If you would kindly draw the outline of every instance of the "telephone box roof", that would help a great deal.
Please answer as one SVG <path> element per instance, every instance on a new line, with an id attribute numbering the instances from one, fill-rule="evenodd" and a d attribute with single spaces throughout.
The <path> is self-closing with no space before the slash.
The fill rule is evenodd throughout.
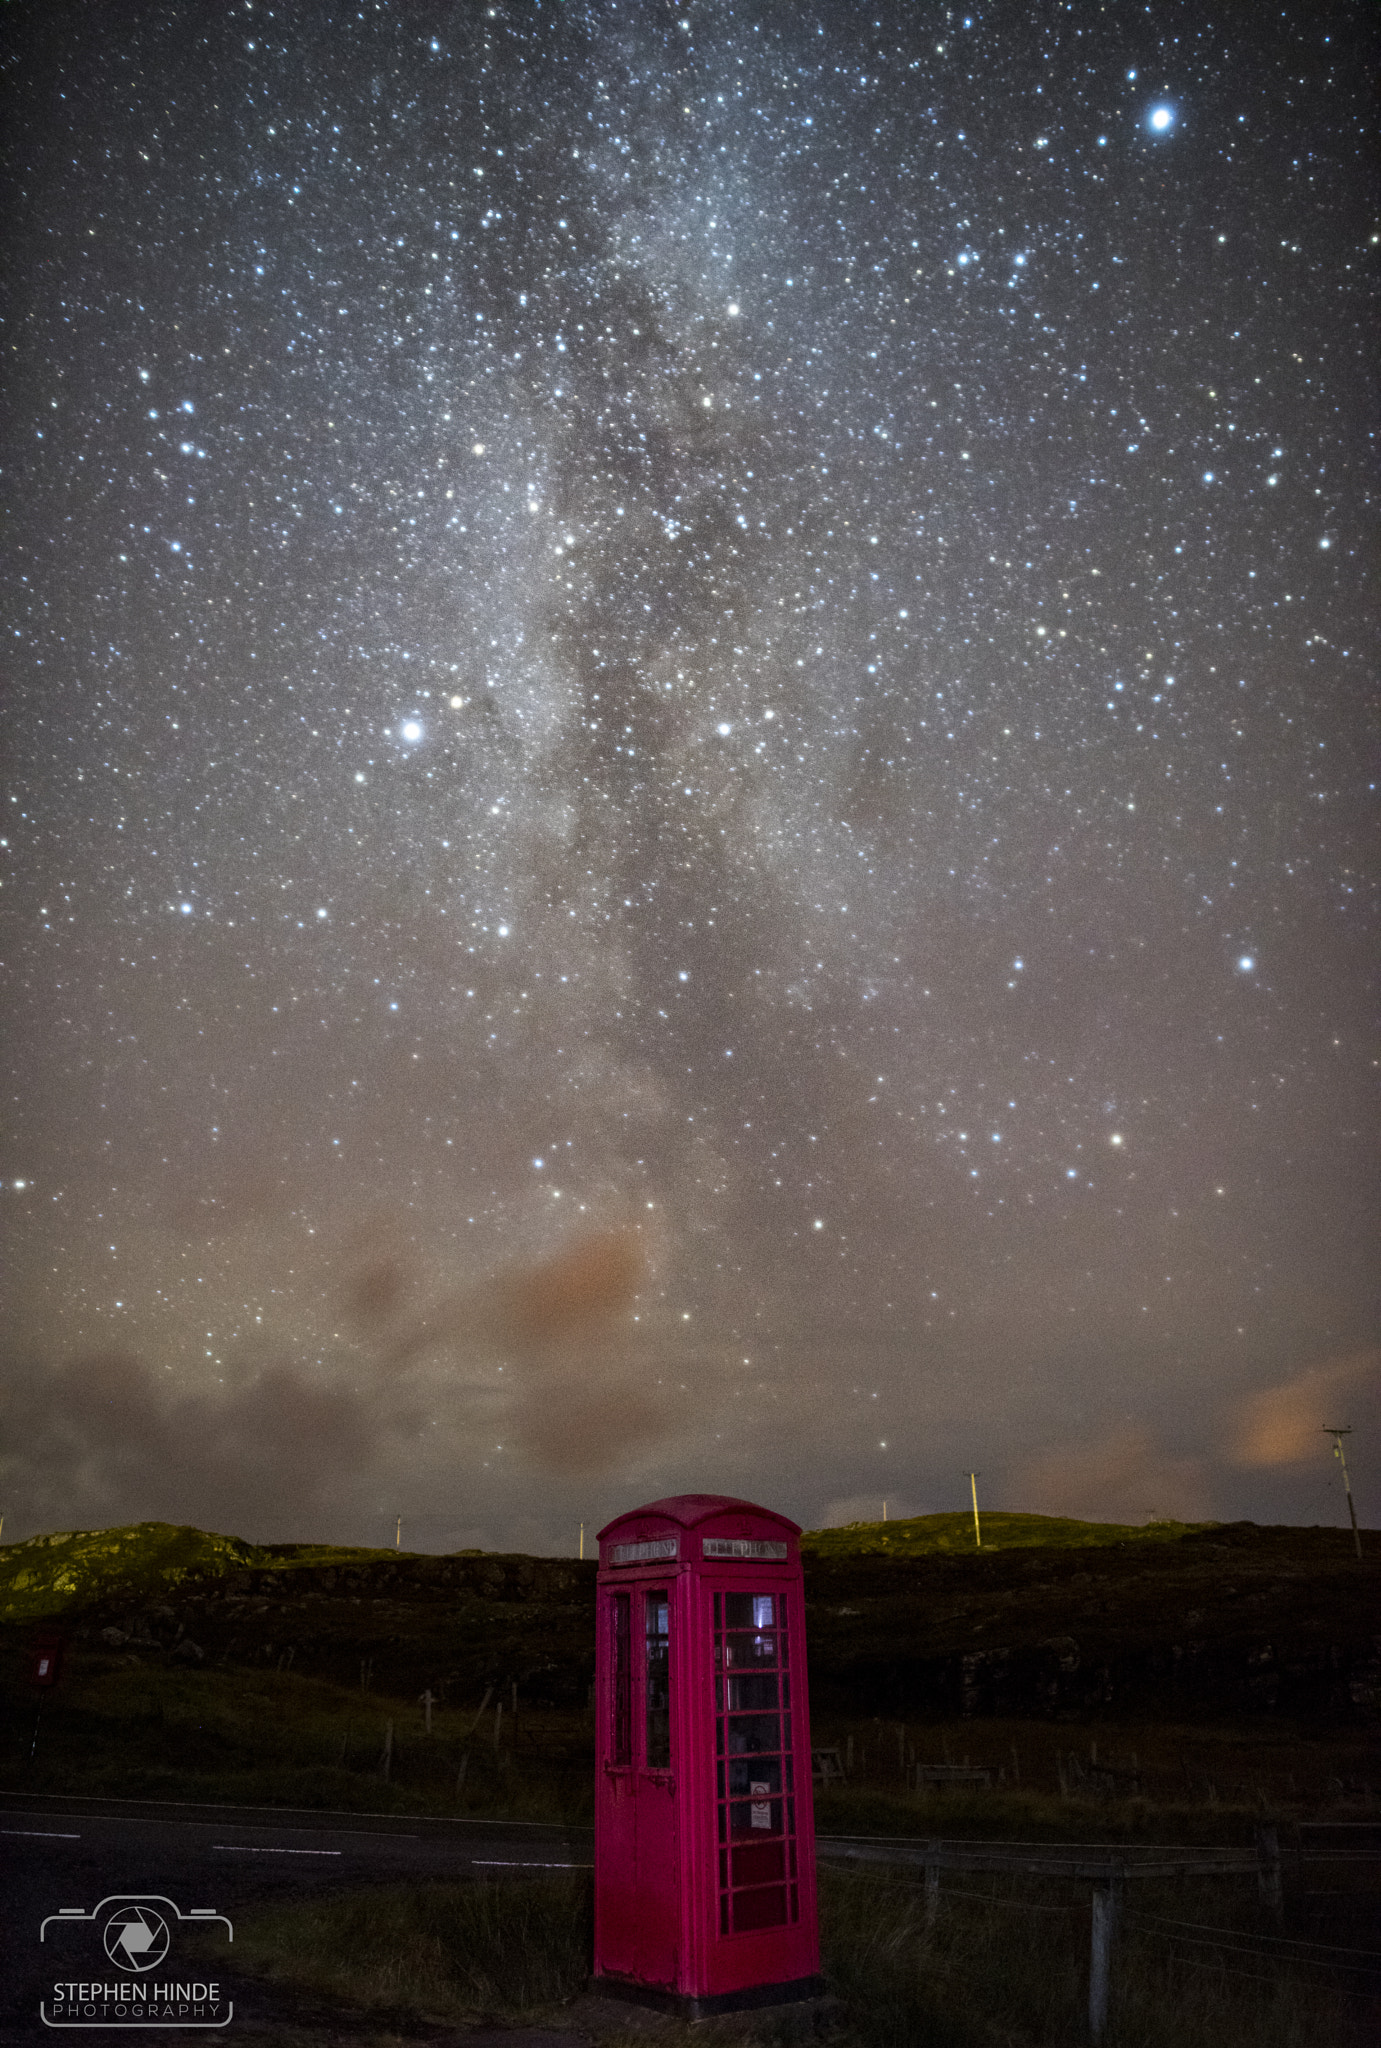
<path id="1" fill-rule="evenodd" d="M 598 1540 L 602 1540 L 625 1523 L 651 1517 L 658 1517 L 672 1521 L 689 1530 L 714 1517 L 729 1513 L 744 1513 L 775 1523 L 796 1535 L 800 1535 L 800 1526 L 786 1516 L 752 1502 L 732 1497 L 696 1493 L 666 1498 L 645 1504 L 615 1518 L 598 1532 Z"/>

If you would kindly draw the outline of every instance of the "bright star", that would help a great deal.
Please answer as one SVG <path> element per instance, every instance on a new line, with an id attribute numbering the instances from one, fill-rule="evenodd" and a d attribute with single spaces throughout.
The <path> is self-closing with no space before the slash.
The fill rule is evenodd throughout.
<path id="1" fill-rule="evenodd" d="M 1175 118 L 1174 110 L 1169 105 L 1161 104 L 1153 108 L 1148 115 L 1148 124 L 1155 133 L 1165 133 L 1173 126 Z"/>
<path id="2" fill-rule="evenodd" d="M 1243 954 L 1237 962 L 1238 971 L 1244 973 L 1250 973 L 1256 966 L 1255 957 L 1249 954 Z"/>
<path id="3" fill-rule="evenodd" d="M 413 744 L 421 740 L 423 733 L 423 728 L 417 720 L 410 719 L 404 722 L 400 729 L 401 736 L 406 742 Z"/>

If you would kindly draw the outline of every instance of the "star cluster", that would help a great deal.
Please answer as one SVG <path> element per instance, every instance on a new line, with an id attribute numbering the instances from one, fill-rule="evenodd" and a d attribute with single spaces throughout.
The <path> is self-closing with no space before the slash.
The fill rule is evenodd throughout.
<path id="1" fill-rule="evenodd" d="M 1330 5 L 1216 17 L 1162 0 L 1143 10 L 675 6 L 150 4 L 124 10 L 15 8 L 9 42 L 5 942 L 11 1085 L 0 1163 L 11 1247 L 8 1330 L 26 1442 L 4 1477 L 19 1523 L 149 1514 L 370 1541 L 402 1507 L 421 1541 L 568 1546 L 573 1517 L 696 1485 L 761 1496 L 802 1516 L 960 1505 L 975 1462 L 1020 1505 L 1118 1513 L 1335 1513 L 1324 1458 L 1253 1437 L 1243 1405 L 1299 1377 L 1361 1410 L 1371 1395 L 1366 1124 L 1373 651 L 1367 592 L 1370 265 L 1362 14 Z"/>

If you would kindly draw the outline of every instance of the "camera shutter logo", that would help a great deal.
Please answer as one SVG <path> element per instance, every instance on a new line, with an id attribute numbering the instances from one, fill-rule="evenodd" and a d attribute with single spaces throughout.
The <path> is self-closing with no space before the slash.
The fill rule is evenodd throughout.
<path id="1" fill-rule="evenodd" d="M 170 1939 L 167 1923 L 159 1913 L 146 1905 L 131 1904 L 112 1913 L 103 1930 L 103 1942 L 106 1954 L 111 1962 L 141 1972 L 157 1966 L 167 1955 Z"/>

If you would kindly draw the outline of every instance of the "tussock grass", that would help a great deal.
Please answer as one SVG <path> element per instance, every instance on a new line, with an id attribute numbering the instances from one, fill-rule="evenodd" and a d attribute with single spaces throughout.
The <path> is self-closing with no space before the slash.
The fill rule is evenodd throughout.
<path id="1" fill-rule="evenodd" d="M 583 1988 L 589 1974 L 592 1943 L 592 1890 L 588 1877 L 574 1876 L 502 1883 L 384 1886 L 254 1911 L 236 1918 L 235 1960 L 257 1974 L 362 2007 L 449 2017 L 492 2011 L 526 2011 L 566 2001 Z"/>
<path id="2" fill-rule="evenodd" d="M 822 1947 L 826 1977 L 846 2013 L 832 2039 L 841 2048 L 1064 2048 L 1085 2039 L 1090 1918 L 1087 1886 L 1013 1876 L 945 1875 L 935 1928 L 926 1931 L 923 1889 L 905 1873 L 848 1873 L 821 1871 Z M 591 1880 L 574 1876 L 483 1885 L 403 1885 L 257 1910 L 237 1921 L 236 1960 L 274 1981 L 344 2001 L 363 2014 L 451 2019 L 491 2011 L 536 2016 L 570 2000 L 585 1987 L 591 1952 Z M 1371 2048 L 1378 2002 L 1343 1994 L 1327 1974 L 1283 1962 L 1251 1887 L 1195 1882 L 1132 1888 L 1115 1951 L 1108 2048 Z M 1166 1921 L 1219 1930 L 1256 1947 L 1256 1953 L 1198 1950 L 1166 1937 Z"/>
<path id="3" fill-rule="evenodd" d="M 0 1785 L 7 1789 L 215 1803 L 519 1819 L 576 1824 L 589 1821 L 592 1808 L 592 1737 L 588 1717 L 577 1711 L 524 1707 L 515 1750 L 512 1717 L 504 1718 L 502 1749 L 494 1750 L 492 1715 L 477 1729 L 472 1702 L 436 1709 L 428 1737 L 420 1706 L 288 1672 L 192 1669 L 87 1653 L 72 1659 L 60 1690 L 44 1699 L 15 1685 L 0 1700 Z M 389 1777 L 383 1775 L 384 1735 L 388 1721 L 395 1725 Z M 468 1752 L 465 1781 L 457 1792 L 459 1762 Z"/>
<path id="4" fill-rule="evenodd" d="M 1087 1887 L 969 1874 L 945 1880 L 935 1930 L 926 1936 L 921 1889 L 901 1876 L 876 1878 L 822 1871 L 822 1935 L 831 1987 L 846 2001 L 860 2048 L 1066 2048 L 1086 2036 L 1090 1917 Z M 1377 2002 L 1347 1995 L 1316 1973 L 1293 1970 L 1269 1952 L 1247 1958 L 1200 1949 L 1197 1962 L 1153 1926 L 1161 1918 L 1268 1938 L 1270 1931 L 1250 1891 L 1221 1884 L 1134 1887 L 1115 1949 L 1107 2048 L 1363 2048 L 1375 2039 Z"/>

